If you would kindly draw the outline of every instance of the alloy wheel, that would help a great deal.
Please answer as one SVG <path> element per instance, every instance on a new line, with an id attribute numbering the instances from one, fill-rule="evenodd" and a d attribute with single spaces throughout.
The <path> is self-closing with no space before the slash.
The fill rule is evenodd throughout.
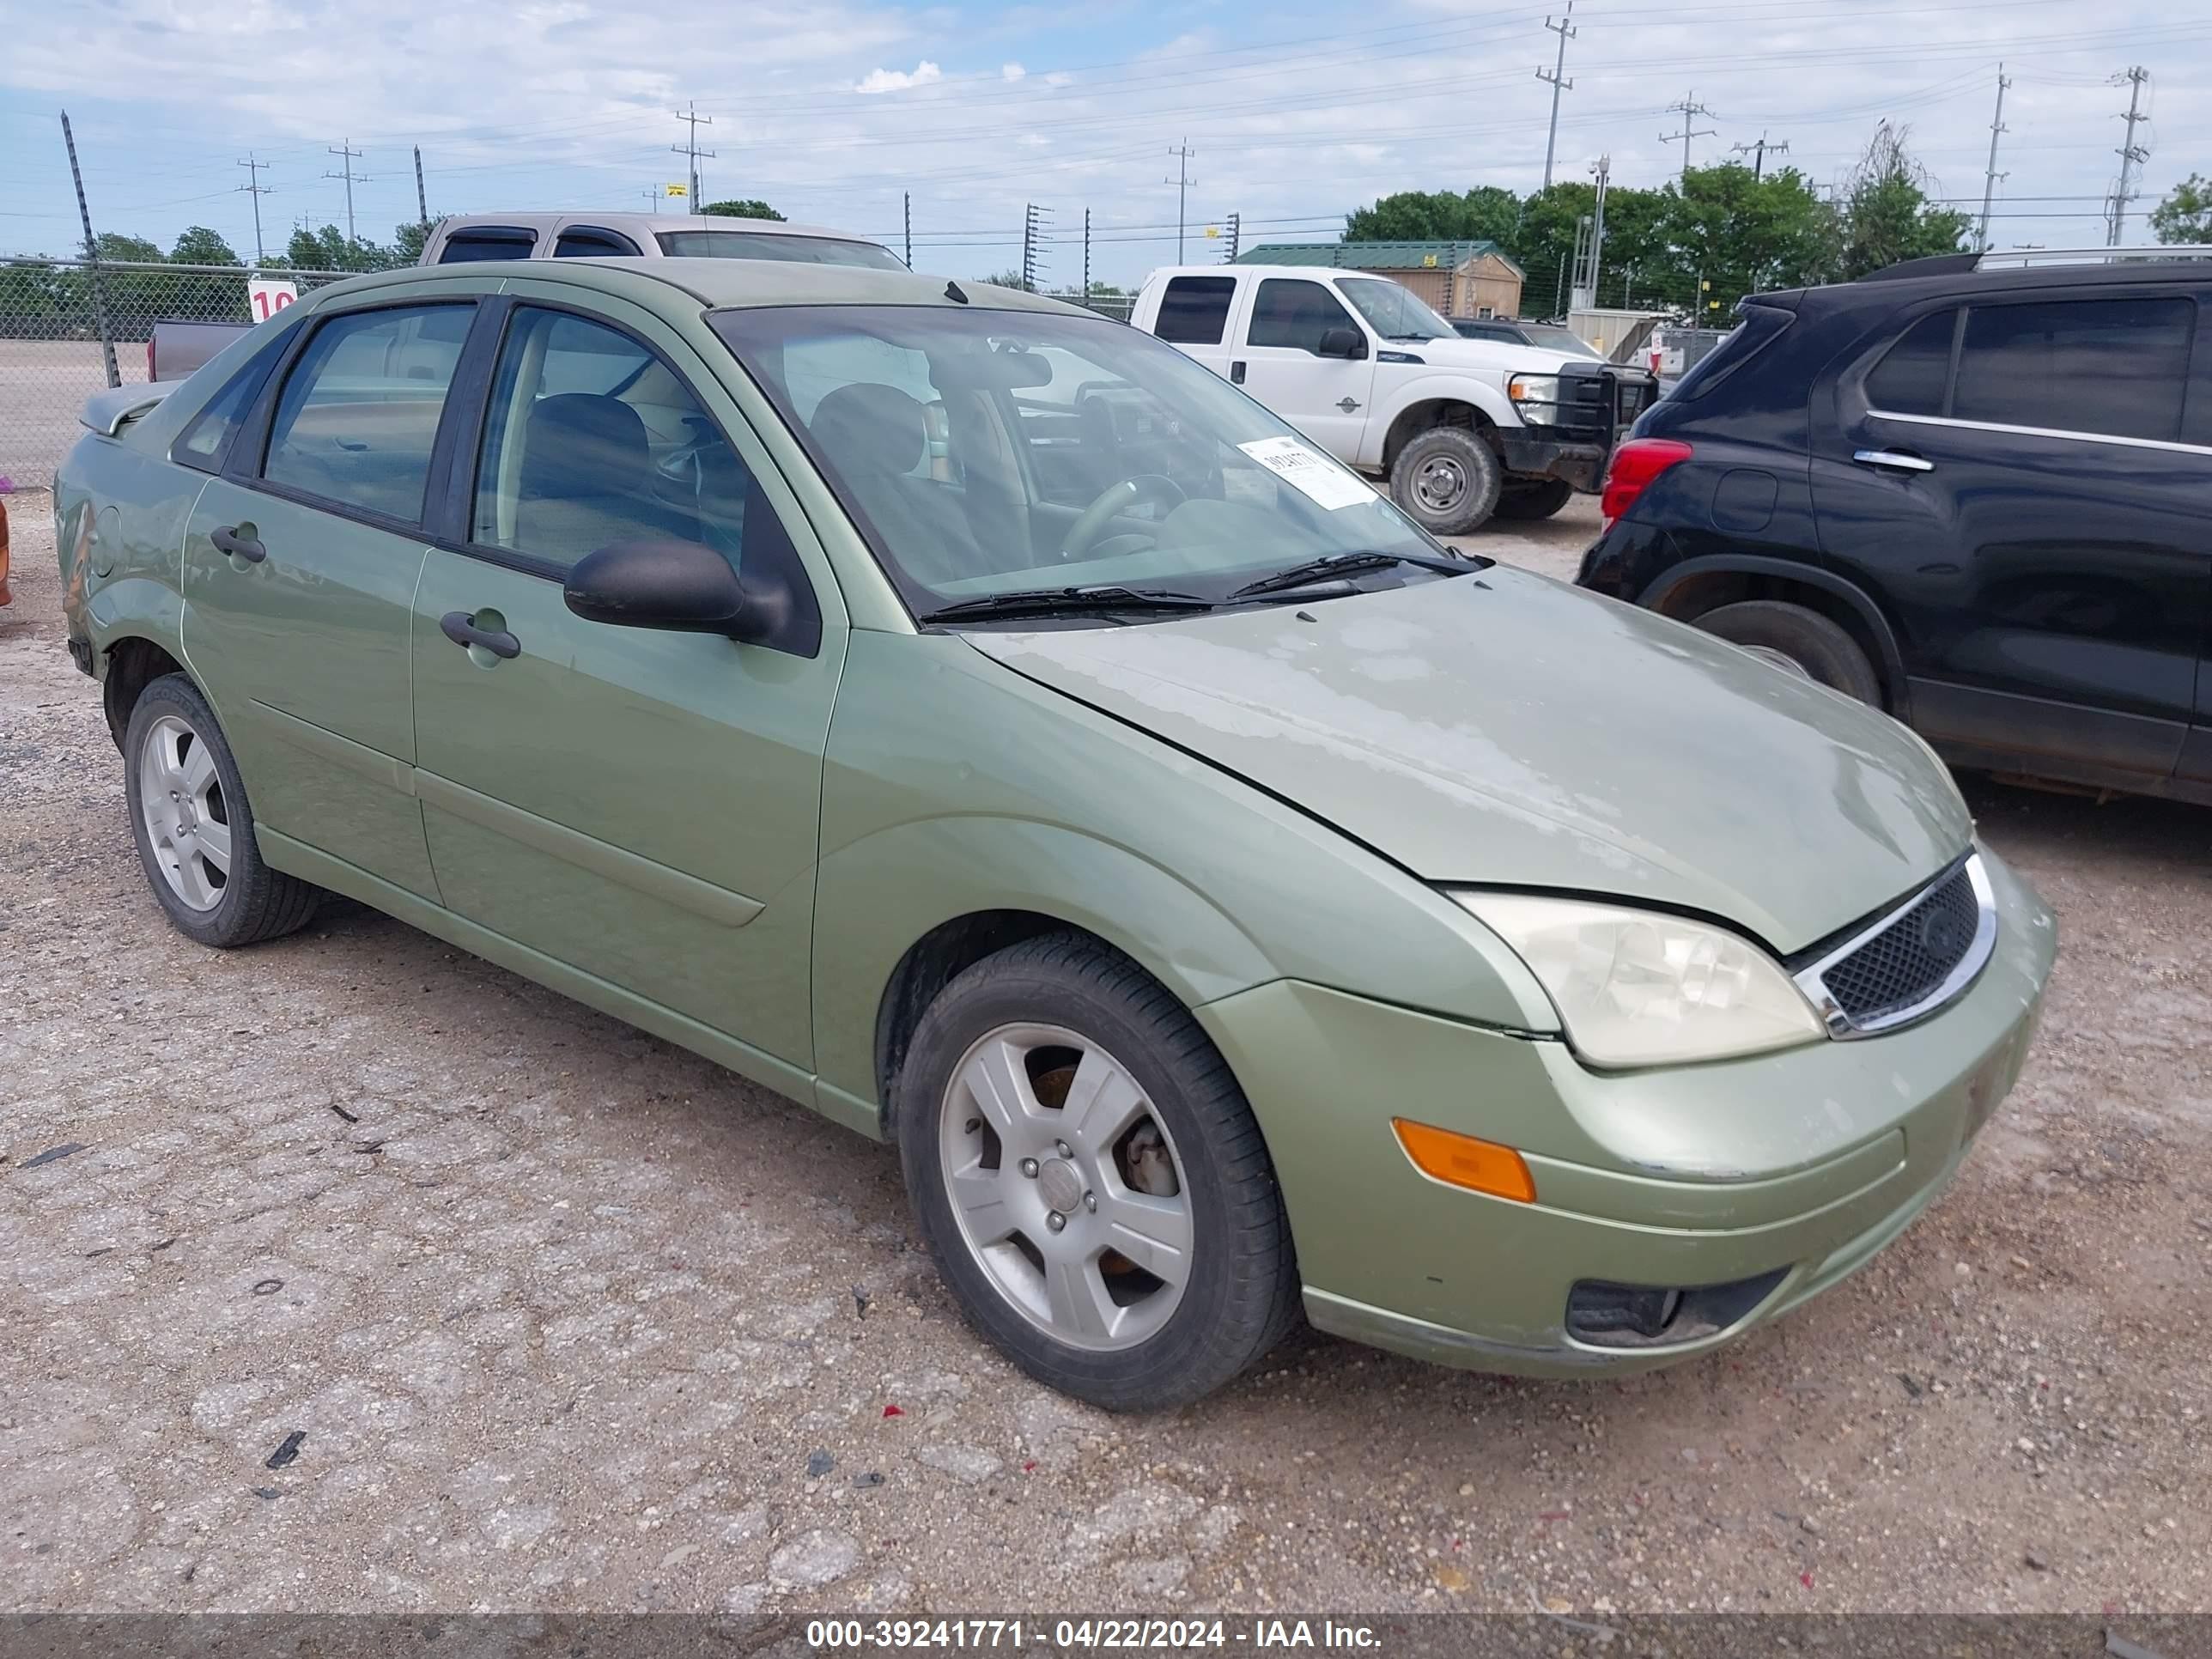
<path id="1" fill-rule="evenodd" d="M 140 813 L 154 861 L 175 896 L 194 911 L 211 911 L 221 902 L 231 870 L 233 842 L 221 781 L 211 750 L 188 723 L 175 715 L 165 714 L 148 726 L 138 757 Z"/>
<path id="2" fill-rule="evenodd" d="M 939 1109 L 939 1150 L 947 1195 L 963 1243 L 1000 1296 L 1028 1321 L 1060 1343 L 1098 1352 L 1128 1349 L 1158 1334 L 1180 1304 L 1189 1281 L 1194 1225 L 1183 1164 L 1170 1135 L 1129 1069 L 1101 1047 L 1071 1030 L 1043 1024 L 1008 1024 L 994 1029 L 972 1044 L 953 1071 Z"/>

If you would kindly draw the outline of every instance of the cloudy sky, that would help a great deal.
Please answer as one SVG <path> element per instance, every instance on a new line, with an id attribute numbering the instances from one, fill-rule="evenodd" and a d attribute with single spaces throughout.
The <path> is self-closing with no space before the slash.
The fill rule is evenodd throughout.
<path id="1" fill-rule="evenodd" d="M 1346 210 L 1391 189 L 1540 183 L 1551 94 L 1534 71 L 1552 60 L 1562 6 L 1379 0 L 1357 7 L 1207 0 L 906 5 L 870 0 L 665 0 L 647 9 L 600 0 L 538 0 L 506 9 L 418 0 L 13 0 L 0 70 L 0 252 L 68 252 L 78 232 L 57 112 L 72 115 L 95 227 L 171 240 L 189 224 L 210 225 L 250 256 L 252 199 L 235 187 L 258 177 L 266 242 L 279 249 L 295 222 L 345 223 L 341 144 L 363 151 L 353 198 L 361 233 L 383 240 L 416 211 L 412 146 L 421 146 L 431 212 L 556 206 L 639 209 L 685 169 L 676 107 L 696 101 L 705 197 L 763 196 L 790 216 L 874 234 L 897 247 L 909 191 L 917 266 L 976 276 L 1018 264 L 1024 203 L 1050 210 L 1049 281 L 1078 281 L 1084 211 L 1092 214 L 1094 278 L 1127 283 L 1176 256 L 1176 146 L 1189 144 L 1189 258 L 1218 255 L 1205 230 L 1240 212 L 1247 240 L 1326 238 Z M 1841 176 L 1880 118 L 1906 123 L 1942 194 L 1978 210 L 1999 61 L 2008 75 L 1996 243 L 2098 243 L 2128 95 L 2111 80 L 2132 64 L 2150 69 L 2142 210 L 2191 170 L 2212 171 L 2212 12 L 2189 0 L 1579 0 L 1559 131 L 1557 174 L 1577 178 L 1605 151 L 1620 183 L 1656 184 L 1680 163 L 1667 107 L 1694 94 L 1698 163 L 1764 136 L 1790 144 L 1785 161 L 1822 180 Z"/>

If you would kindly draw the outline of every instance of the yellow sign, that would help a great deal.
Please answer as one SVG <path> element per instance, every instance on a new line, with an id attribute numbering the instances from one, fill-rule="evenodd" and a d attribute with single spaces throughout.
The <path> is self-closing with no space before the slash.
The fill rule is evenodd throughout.
<path id="1" fill-rule="evenodd" d="M 664 187 L 664 196 L 672 198 L 681 198 L 688 197 L 688 186 L 685 183 L 667 183 Z"/>
<path id="2" fill-rule="evenodd" d="M 1433 254 L 1429 254 L 1423 257 L 1422 264 L 1424 268 L 1436 268 L 1438 264 L 1437 257 Z"/>

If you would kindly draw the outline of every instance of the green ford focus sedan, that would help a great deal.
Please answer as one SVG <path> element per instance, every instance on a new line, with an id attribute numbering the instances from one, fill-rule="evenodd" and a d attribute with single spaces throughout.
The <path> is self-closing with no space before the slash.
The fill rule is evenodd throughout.
<path id="1" fill-rule="evenodd" d="M 1251 1366 L 1297 1321 L 1437 1362 L 1542 1376 L 1632 1371 L 1697 1355 L 1838 1282 L 1938 1194 L 2021 1067 L 2056 945 L 2049 911 L 1988 849 L 1932 753 L 1886 716 L 1662 617 L 1446 550 L 1240 391 L 1143 333 L 1037 296 L 896 272 L 672 259 L 436 267 L 349 280 L 279 313 L 173 392 L 131 386 L 95 398 L 56 490 L 71 653 L 102 684 L 149 885 L 173 926 L 206 946 L 245 946 L 301 927 L 326 891 L 346 895 L 702 1054 L 897 1148 L 922 1234 L 981 1334 L 1050 1385 L 1115 1408 L 1188 1401 Z"/>

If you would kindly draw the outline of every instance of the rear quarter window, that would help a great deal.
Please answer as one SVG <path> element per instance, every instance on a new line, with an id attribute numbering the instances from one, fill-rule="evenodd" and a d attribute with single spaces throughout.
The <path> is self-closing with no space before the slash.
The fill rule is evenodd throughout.
<path id="1" fill-rule="evenodd" d="M 1674 401 L 1696 400 L 1705 396 L 1765 349 L 1785 331 L 1794 319 L 1794 313 L 1772 306 L 1745 305 L 1739 326 L 1678 380 L 1668 398 Z"/>

